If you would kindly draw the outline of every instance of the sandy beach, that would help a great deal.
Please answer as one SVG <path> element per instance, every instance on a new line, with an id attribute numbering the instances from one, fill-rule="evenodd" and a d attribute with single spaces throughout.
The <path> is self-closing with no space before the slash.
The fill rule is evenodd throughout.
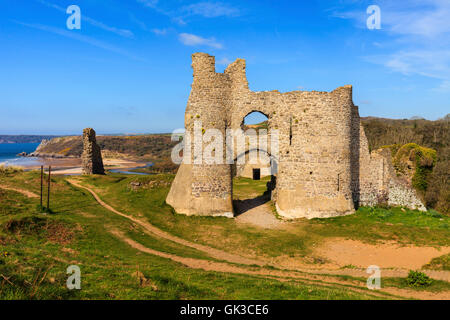
<path id="1" fill-rule="evenodd" d="M 44 166 L 45 171 L 48 171 L 48 167 L 51 166 L 52 168 L 52 173 L 56 175 L 77 175 L 81 174 L 81 158 L 36 158 L 35 162 L 29 166 L 25 165 L 24 168 L 29 170 L 33 170 L 40 169 L 41 166 Z M 147 165 L 147 163 L 134 161 L 131 160 L 107 158 L 108 159 L 103 159 L 104 165 L 106 170 L 111 169 L 127 170 L 138 167 L 142 167 Z"/>

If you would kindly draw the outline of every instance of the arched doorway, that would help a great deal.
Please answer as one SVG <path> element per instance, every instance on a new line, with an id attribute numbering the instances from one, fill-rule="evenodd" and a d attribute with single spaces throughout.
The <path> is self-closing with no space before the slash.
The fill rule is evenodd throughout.
<path id="1" fill-rule="evenodd" d="M 261 207 L 262 210 L 270 207 L 268 203 L 271 199 L 271 193 L 275 185 L 275 181 L 276 159 L 272 156 L 268 150 L 267 145 L 260 145 L 260 139 L 267 139 L 268 121 L 268 117 L 259 111 L 253 111 L 246 115 L 242 121 L 241 128 L 244 132 L 246 139 L 245 150 L 236 156 L 233 166 L 233 204 L 235 216 L 239 216 L 254 208 Z"/>

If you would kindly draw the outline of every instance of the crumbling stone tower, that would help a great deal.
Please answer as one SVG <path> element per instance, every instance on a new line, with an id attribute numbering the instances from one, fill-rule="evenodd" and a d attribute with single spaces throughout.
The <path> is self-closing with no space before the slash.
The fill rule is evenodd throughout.
<path id="1" fill-rule="evenodd" d="M 269 131 L 278 130 L 279 136 L 278 169 L 275 188 L 272 192 L 272 198 L 280 215 L 289 218 L 308 217 L 329 217 L 354 213 L 355 206 L 376 203 L 378 198 L 391 199 L 391 204 L 410 205 L 416 207 L 423 206 L 411 190 L 398 185 L 389 160 L 382 154 L 369 154 L 367 143 L 360 121 L 358 111 L 352 100 L 352 86 L 346 85 L 330 92 L 298 91 L 283 93 L 276 91 L 253 92 L 249 89 L 245 68 L 245 60 L 238 59 L 227 67 L 223 73 L 215 73 L 215 58 L 205 53 L 192 54 L 193 82 L 185 114 L 185 130 L 193 136 L 194 122 L 200 120 L 204 129 L 217 129 L 225 136 L 226 128 L 238 129 L 248 114 L 257 111 L 267 116 Z M 191 162 L 181 164 L 166 201 L 179 213 L 194 215 L 233 216 L 232 199 L 232 164 L 207 164 L 195 161 L 192 143 L 191 149 L 183 151 L 191 156 Z M 224 138 L 223 153 L 225 158 L 226 150 Z"/>
<path id="2" fill-rule="evenodd" d="M 96 132 L 91 128 L 87 128 L 83 130 L 83 142 L 82 165 L 82 174 L 86 175 L 97 174 L 105 174 L 100 147 L 98 145 L 96 142 Z"/>

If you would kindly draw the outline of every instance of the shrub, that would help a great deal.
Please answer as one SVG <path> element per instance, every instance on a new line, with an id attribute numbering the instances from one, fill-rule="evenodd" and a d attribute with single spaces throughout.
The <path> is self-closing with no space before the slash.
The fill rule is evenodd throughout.
<path id="1" fill-rule="evenodd" d="M 408 167 L 408 161 L 412 162 L 414 166 L 414 173 L 412 177 L 412 183 L 413 187 L 422 192 L 426 191 L 428 186 L 428 177 L 432 171 L 436 163 L 436 151 L 433 149 L 420 146 L 414 143 L 408 143 L 399 148 L 394 157 L 394 165 L 397 170 L 405 174 L 409 168 Z"/>
<path id="2" fill-rule="evenodd" d="M 398 151 L 402 146 L 401 144 L 391 144 L 393 145 L 389 145 L 381 146 L 382 149 L 389 149 L 391 152 L 391 157 L 392 155 L 393 159 Z"/>
<path id="3" fill-rule="evenodd" d="M 423 272 L 410 270 L 408 275 L 406 279 L 408 286 L 413 287 L 417 287 L 428 286 L 432 284 L 433 280 Z"/>
<path id="4" fill-rule="evenodd" d="M 0 165 L 0 174 L 3 175 L 13 174 L 24 171 L 22 167 L 14 166 L 10 166 Z"/>

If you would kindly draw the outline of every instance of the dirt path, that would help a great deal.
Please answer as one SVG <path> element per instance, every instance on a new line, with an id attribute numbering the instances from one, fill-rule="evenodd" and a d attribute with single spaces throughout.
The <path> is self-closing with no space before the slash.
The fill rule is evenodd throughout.
<path id="1" fill-rule="evenodd" d="M 99 196 L 90 188 L 83 186 L 73 179 L 67 179 L 67 181 L 75 186 L 86 190 L 92 194 L 98 203 L 108 210 L 129 220 L 141 226 L 154 235 L 206 253 L 212 257 L 227 262 L 222 262 L 183 257 L 172 254 L 162 252 L 148 248 L 125 236 L 118 231 L 112 231 L 113 234 L 137 250 L 169 259 L 183 264 L 187 267 L 212 271 L 234 273 L 272 277 L 276 277 L 282 280 L 295 279 L 316 284 L 318 282 L 325 282 L 329 284 L 346 286 L 350 285 L 355 286 L 359 286 L 358 290 L 363 290 L 365 294 L 369 294 L 378 296 L 382 293 L 372 291 L 368 292 L 362 284 L 351 281 L 338 280 L 332 275 L 347 275 L 368 277 L 364 270 L 314 270 L 310 269 L 304 270 L 299 269 L 293 270 L 272 270 L 260 268 L 269 265 L 266 261 L 250 259 L 229 253 L 203 245 L 192 243 L 163 231 L 149 223 L 123 213 L 115 209 L 101 200 Z M 394 288 L 383 288 L 382 292 L 403 297 L 418 299 L 450 299 L 450 293 L 445 292 L 435 293 Z M 391 277 L 405 276 L 405 270 L 383 270 L 383 275 Z M 252 267 L 252 269 L 231 264 L 230 263 L 246 265 Z M 437 276 L 442 276 L 442 273 L 437 272 Z"/>
<path id="2" fill-rule="evenodd" d="M 267 270 L 258 268 L 250 269 L 227 263 L 193 258 L 182 257 L 148 248 L 137 242 L 127 237 L 121 232 L 117 230 L 111 230 L 110 232 L 117 237 L 139 251 L 165 258 L 182 264 L 189 268 L 198 269 L 209 271 L 260 276 L 268 277 L 275 280 L 284 281 L 290 281 L 295 280 L 320 286 L 332 285 L 345 286 L 349 284 L 345 282 L 333 281 L 326 281 L 327 277 L 315 277 L 315 279 L 307 278 L 294 272 L 287 272 L 275 270 Z M 378 292 L 370 292 L 362 288 L 351 288 L 345 287 L 350 291 L 365 294 L 369 296 L 386 298 L 386 295 L 381 294 Z"/>
<path id="3" fill-rule="evenodd" d="M 247 204 L 247 203 L 244 204 L 250 208 L 237 208 L 245 212 L 239 214 L 235 219 L 239 223 L 246 223 L 257 226 L 262 228 L 271 229 L 277 228 L 283 225 L 284 222 L 276 218 L 268 202 L 265 203 L 253 205 L 251 203 Z M 251 199 L 256 201 L 258 199 Z"/>
<path id="4" fill-rule="evenodd" d="M 12 191 L 23 194 L 29 198 L 37 198 L 40 196 L 30 191 L 23 189 L 22 189 L 0 185 L 0 188 L 6 190 Z"/>
<path id="5" fill-rule="evenodd" d="M 212 257 L 219 260 L 225 260 L 233 263 L 251 265 L 265 265 L 265 262 L 253 259 L 247 258 L 237 255 L 228 253 L 214 248 L 199 244 L 193 243 L 163 231 L 149 223 L 141 220 L 132 216 L 130 216 L 118 211 L 100 199 L 100 197 L 91 189 L 83 186 L 73 179 L 67 179 L 67 181 L 75 186 L 86 190 L 91 193 L 100 205 L 118 215 L 128 219 L 141 226 L 146 230 L 157 236 L 185 246 L 193 248 L 206 253 Z"/>
<path id="6" fill-rule="evenodd" d="M 349 292 L 363 294 L 369 296 L 387 299 L 405 298 L 420 299 L 445 300 L 450 299 L 450 294 L 446 292 L 435 293 L 422 291 L 422 292 L 396 288 L 383 288 L 378 291 L 368 291 L 365 286 L 358 282 L 341 280 L 331 276 L 305 273 L 295 271 L 277 270 L 272 270 L 255 267 L 251 269 L 234 265 L 230 265 L 229 263 L 182 257 L 148 248 L 137 242 L 125 236 L 122 232 L 115 230 L 111 230 L 111 233 L 132 247 L 140 251 L 168 259 L 182 264 L 189 268 L 198 269 L 209 271 L 260 276 L 267 278 L 284 282 L 287 281 L 296 281 L 320 287 L 329 287 L 329 285 L 336 286 Z M 386 294 L 393 295 L 388 297 Z"/>

